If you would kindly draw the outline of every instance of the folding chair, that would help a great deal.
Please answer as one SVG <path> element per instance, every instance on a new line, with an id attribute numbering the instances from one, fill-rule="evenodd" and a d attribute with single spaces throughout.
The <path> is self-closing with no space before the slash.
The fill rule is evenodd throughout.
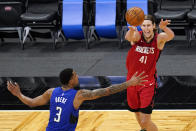
<path id="1" fill-rule="evenodd" d="M 21 17 L 24 29 L 23 38 L 23 50 L 24 48 L 24 44 L 28 35 L 32 39 L 36 38 L 34 37 L 48 38 L 52 37 L 53 41 L 53 45 L 54 49 L 56 48 L 56 44 L 58 40 L 58 38 L 61 32 L 60 27 L 60 22 L 59 24 L 60 19 L 59 10 L 59 4 L 58 0 L 27 0 L 26 3 L 26 8 L 27 8 L 26 12 L 21 15 Z M 43 29 L 45 30 L 48 29 L 50 30 L 44 33 L 39 31 Z"/>
<path id="2" fill-rule="evenodd" d="M 90 13 L 90 5 L 89 0 L 64 0 L 63 2 L 63 6 L 62 27 L 64 34 L 67 40 L 70 39 L 74 39 L 78 40 L 82 39 L 86 39 L 86 47 L 88 50 L 89 46 L 88 42 L 89 43 L 92 36 L 93 34 L 94 36 L 94 27 L 91 23 L 90 25 L 91 18 Z M 93 32 L 90 32 L 91 31 Z"/>
<path id="3" fill-rule="evenodd" d="M 182 35 L 181 31 L 182 33 L 185 29 L 185 33 L 187 37 L 187 40 L 190 41 L 189 23 L 188 22 L 187 18 L 187 14 L 192 8 L 193 4 L 193 0 L 160 0 L 160 2 L 158 6 L 158 11 L 154 13 L 157 23 L 161 20 L 159 19 L 167 19 L 171 20 L 171 24 L 169 26 L 174 29 L 175 34 L 178 35 Z M 177 30 L 182 30 L 180 31 L 175 31 Z"/>
<path id="4" fill-rule="evenodd" d="M 66 38 L 75 39 L 84 39 L 83 25 L 82 26 L 83 20 L 83 1 L 81 0 L 64 0 L 63 3 L 63 7 L 62 24 L 62 28 Z"/>
<path id="5" fill-rule="evenodd" d="M 118 38 L 119 40 L 119 47 L 121 47 L 121 40 L 122 38 L 120 37 L 121 29 L 121 23 L 116 20 L 120 20 L 119 16 L 121 15 L 117 14 L 122 12 L 119 12 L 119 7 L 120 9 L 119 2 L 121 1 L 117 0 L 92 0 L 91 3 L 91 5 L 95 5 L 94 12 L 93 10 L 95 21 L 95 30 L 97 34 L 99 40 L 100 37 L 105 38 Z"/>
<path id="6" fill-rule="evenodd" d="M 196 26 L 196 3 L 194 0 L 194 5 L 192 10 L 189 12 L 188 12 L 187 16 L 189 24 L 189 33 L 188 38 L 189 42 L 189 46 L 190 48 L 192 44 L 192 40 L 195 39 L 196 31 L 195 24 Z"/>
<path id="7" fill-rule="evenodd" d="M 0 33 L 1 42 L 4 42 L 4 38 L 8 37 L 19 37 L 19 41 L 22 46 L 22 27 L 20 21 L 21 23 L 20 16 L 22 12 L 23 14 L 24 10 L 24 6 L 22 1 L 12 0 L 1 0 L 0 3 L 0 29 L 1 35 Z M 16 31 L 18 34 L 19 35 L 15 35 Z"/>

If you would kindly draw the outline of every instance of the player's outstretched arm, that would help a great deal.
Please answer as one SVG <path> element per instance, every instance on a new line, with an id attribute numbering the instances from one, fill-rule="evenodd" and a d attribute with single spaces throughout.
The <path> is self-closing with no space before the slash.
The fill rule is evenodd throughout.
<path id="1" fill-rule="evenodd" d="M 165 22 L 162 18 L 161 21 L 159 25 L 159 28 L 165 32 L 160 33 L 157 38 L 158 44 L 158 48 L 162 50 L 166 42 L 172 40 L 173 39 L 175 35 L 173 31 L 168 27 L 166 26 L 169 25 L 171 21 L 169 20 L 165 20 Z"/>
<path id="2" fill-rule="evenodd" d="M 23 95 L 20 90 L 20 86 L 15 82 L 16 83 L 13 83 L 10 81 L 7 82 L 7 87 L 10 92 L 15 96 L 19 98 L 22 102 L 30 107 L 34 107 L 44 105 L 48 103 L 50 99 L 51 93 L 52 95 L 53 88 L 49 89 L 43 94 L 35 98 L 30 98 L 26 96 Z"/>
<path id="3" fill-rule="evenodd" d="M 129 41 L 131 44 L 132 45 L 133 45 L 140 40 L 141 35 L 140 34 L 137 30 L 137 28 L 133 26 L 130 26 L 128 27 L 129 29 L 126 34 L 125 37 L 125 39 Z"/>
<path id="4" fill-rule="evenodd" d="M 81 100 L 91 100 L 96 99 L 101 97 L 106 96 L 117 93 L 118 92 L 122 91 L 126 89 L 130 86 L 143 85 L 142 83 L 147 81 L 148 80 L 144 80 L 147 76 L 148 75 L 142 76 L 144 72 L 140 73 L 142 74 L 137 75 L 138 73 L 136 72 L 132 77 L 131 79 L 121 84 L 113 85 L 106 88 L 97 89 L 93 90 L 81 90 L 77 93 L 80 93 L 78 94 L 78 98 Z"/>
<path id="5" fill-rule="evenodd" d="M 166 35 L 164 39 L 166 40 L 164 41 L 169 41 L 173 39 L 174 37 L 175 36 L 173 31 L 168 27 L 166 26 L 170 24 L 171 20 L 165 20 L 165 22 L 162 18 L 161 21 L 159 25 L 159 28 L 163 30 Z"/>

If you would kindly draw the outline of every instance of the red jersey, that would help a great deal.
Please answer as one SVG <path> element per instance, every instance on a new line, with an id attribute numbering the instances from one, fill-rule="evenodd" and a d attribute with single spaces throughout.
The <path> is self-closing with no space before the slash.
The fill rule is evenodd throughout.
<path id="1" fill-rule="evenodd" d="M 140 31 L 141 37 L 139 41 L 133 45 L 131 49 L 129 51 L 127 56 L 126 65 L 128 71 L 127 75 L 127 79 L 128 81 L 137 70 L 139 75 L 139 73 L 143 72 L 141 71 L 145 71 L 145 75 L 148 75 L 148 82 L 144 85 L 148 84 L 146 85 L 151 84 L 149 85 L 155 84 L 156 68 L 156 64 L 159 58 L 160 54 L 161 51 L 157 48 L 157 39 L 158 33 L 155 33 L 154 37 L 150 43 L 146 43 L 143 37 L 142 32 L 143 31 Z"/>

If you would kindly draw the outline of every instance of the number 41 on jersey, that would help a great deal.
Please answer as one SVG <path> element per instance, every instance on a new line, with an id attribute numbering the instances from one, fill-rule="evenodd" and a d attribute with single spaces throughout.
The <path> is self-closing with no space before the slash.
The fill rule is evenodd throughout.
<path id="1" fill-rule="evenodd" d="M 139 60 L 141 63 L 146 64 L 147 62 L 147 56 L 142 56 Z"/>

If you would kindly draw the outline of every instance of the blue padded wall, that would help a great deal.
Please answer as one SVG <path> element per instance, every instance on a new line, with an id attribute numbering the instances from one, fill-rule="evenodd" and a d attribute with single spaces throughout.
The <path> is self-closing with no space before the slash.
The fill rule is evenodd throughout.
<path id="1" fill-rule="evenodd" d="M 62 28 L 64 33 L 67 38 L 76 39 L 84 39 L 83 26 L 82 27 L 83 15 L 83 0 L 63 0 L 63 6 L 62 23 Z"/>
<path id="2" fill-rule="evenodd" d="M 116 22 L 116 0 L 96 0 L 96 9 L 95 22 L 96 30 L 98 34 L 100 37 L 115 38 L 117 37 L 115 24 Z"/>

